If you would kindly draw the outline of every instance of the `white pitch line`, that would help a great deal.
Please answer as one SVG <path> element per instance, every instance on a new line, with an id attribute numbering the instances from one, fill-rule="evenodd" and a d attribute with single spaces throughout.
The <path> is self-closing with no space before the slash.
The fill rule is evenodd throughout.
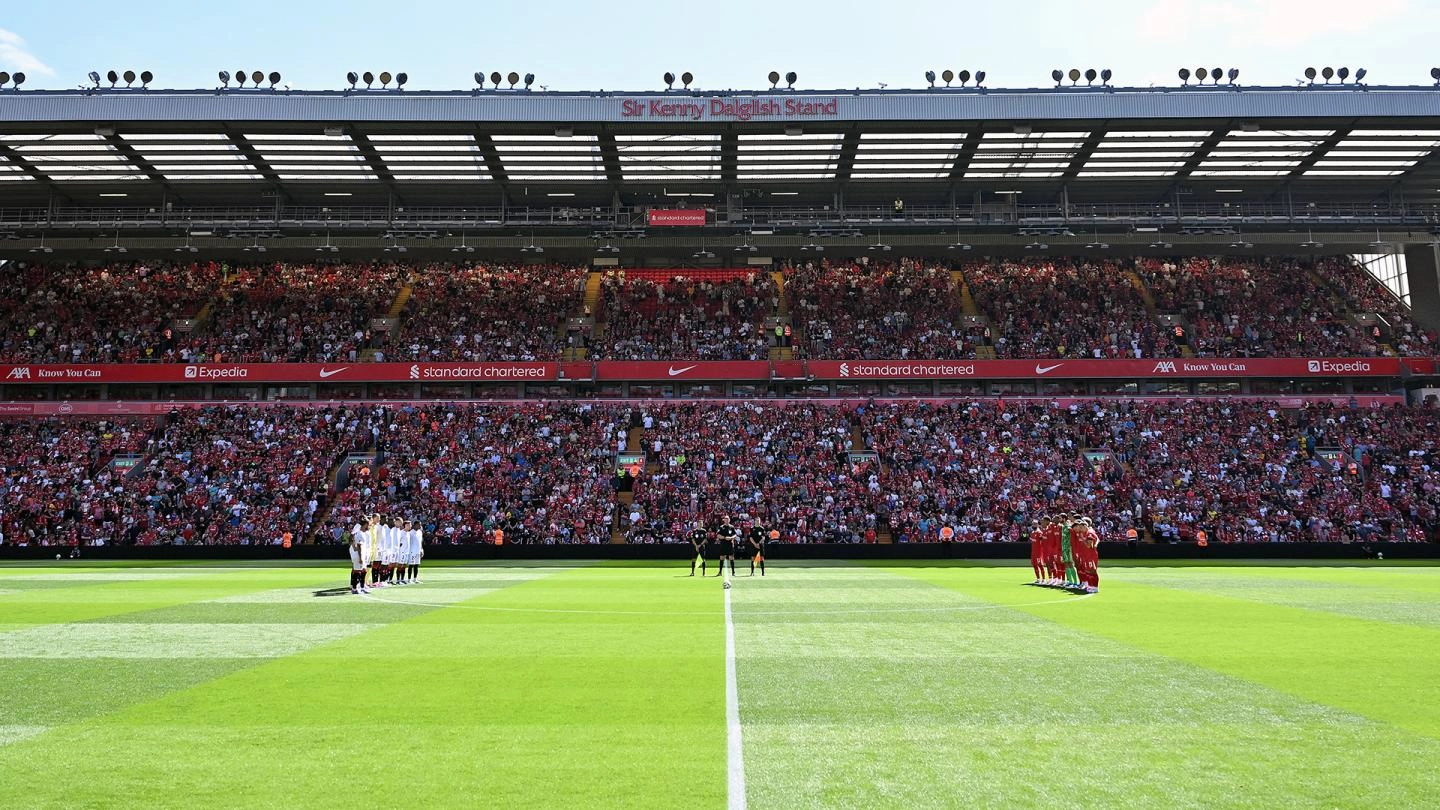
<path id="1" fill-rule="evenodd" d="M 733 617 L 731 607 L 731 589 L 724 589 L 726 657 L 726 693 L 728 810 L 743 810 L 747 807 L 742 740 L 742 729 L 740 720 Z"/>

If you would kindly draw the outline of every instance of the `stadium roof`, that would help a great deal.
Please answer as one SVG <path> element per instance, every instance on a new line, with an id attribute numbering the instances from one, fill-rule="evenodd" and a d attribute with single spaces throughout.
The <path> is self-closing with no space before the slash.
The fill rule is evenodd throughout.
<path id="1" fill-rule="evenodd" d="M 282 216 L 282 211 L 313 210 L 308 227 L 386 224 L 403 211 L 468 210 L 478 222 L 531 228 L 595 226 L 588 212 L 703 205 L 717 211 L 711 224 L 724 224 L 739 212 L 793 210 L 795 222 L 808 226 L 852 210 L 884 210 L 896 196 L 934 220 L 1025 222 L 1004 212 L 1032 207 L 1060 212 L 1066 221 L 1084 209 L 1120 221 L 1149 210 L 1183 225 L 1188 209 L 1254 223 L 1297 222 L 1318 211 L 1360 227 L 1399 225 L 1425 228 L 1440 220 L 1440 88 L 1337 85 L 1267 88 L 1195 87 L 1144 89 L 1076 86 L 1025 90 L 950 88 L 899 91 L 617 92 L 565 93 L 495 90 L 463 92 L 370 91 L 294 92 L 272 89 L 0 91 L 0 227 L 42 228 L 126 228 L 156 212 L 208 212 L 223 225 L 222 209 L 262 226 L 307 218 Z"/>

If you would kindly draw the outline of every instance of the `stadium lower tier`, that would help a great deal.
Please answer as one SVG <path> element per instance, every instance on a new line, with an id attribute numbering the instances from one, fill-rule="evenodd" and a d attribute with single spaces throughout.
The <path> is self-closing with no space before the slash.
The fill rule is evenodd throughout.
<path id="1" fill-rule="evenodd" d="M 1163 543 L 1203 539 L 1218 544 L 1289 542 L 1415 542 L 1438 539 L 1440 513 L 1440 410 L 1400 405 L 1365 406 L 1342 400 L 1298 403 L 1236 399 L 1191 400 L 703 401 L 210 405 L 170 408 L 150 416 L 19 416 L 0 421 L 0 544 L 32 546 L 272 545 L 343 542 L 350 525 L 372 513 L 418 521 L 429 544 L 670 544 L 724 521 L 777 534 L 776 543 L 1021 542 L 1042 516 L 1062 512 L 1090 517 L 1102 539 Z"/>

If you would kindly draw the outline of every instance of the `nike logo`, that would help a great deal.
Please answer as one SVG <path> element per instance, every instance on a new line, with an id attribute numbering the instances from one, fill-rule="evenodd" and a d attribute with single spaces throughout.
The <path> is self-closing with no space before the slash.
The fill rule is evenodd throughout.
<path id="1" fill-rule="evenodd" d="M 335 375 L 349 368 L 350 367 L 341 367 L 336 369 L 328 370 L 322 366 L 319 372 L 319 376 L 321 379 L 325 379 Z"/>
<path id="2" fill-rule="evenodd" d="M 696 367 L 696 365 L 690 365 L 692 366 L 687 366 L 677 369 L 672 366 L 668 368 L 668 375 L 672 377 L 682 374 Z"/>
<path id="3" fill-rule="evenodd" d="M 1039 375 L 1043 375 L 1060 367 L 1064 364 L 1060 363 L 1049 366 L 1042 366 L 1038 364 L 1035 367 L 1035 373 Z"/>

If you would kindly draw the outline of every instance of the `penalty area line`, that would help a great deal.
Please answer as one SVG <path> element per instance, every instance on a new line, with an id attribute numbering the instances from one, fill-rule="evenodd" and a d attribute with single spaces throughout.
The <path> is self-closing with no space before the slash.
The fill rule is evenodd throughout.
<path id="1" fill-rule="evenodd" d="M 731 590 L 727 587 L 724 591 L 726 691 L 727 755 L 727 790 L 729 810 L 744 810 L 747 806 L 745 783 L 742 736 L 742 729 L 740 720 L 733 616 L 731 604 Z"/>

